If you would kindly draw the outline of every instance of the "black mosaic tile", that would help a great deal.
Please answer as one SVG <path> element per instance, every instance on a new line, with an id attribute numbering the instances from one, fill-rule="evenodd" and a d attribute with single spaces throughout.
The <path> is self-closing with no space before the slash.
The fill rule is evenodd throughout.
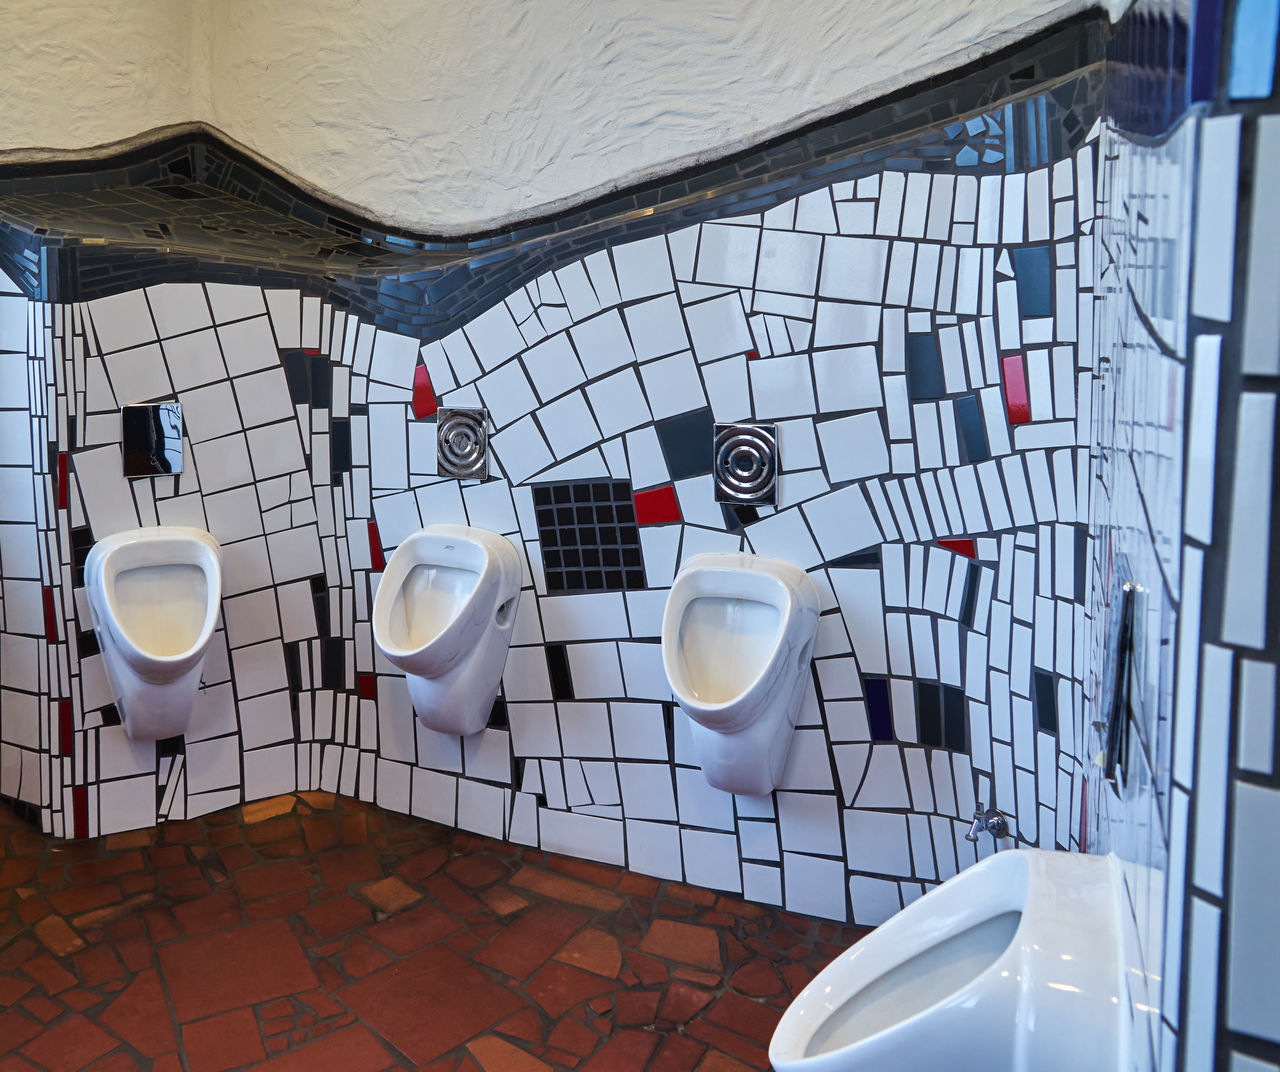
<path id="1" fill-rule="evenodd" d="M 100 646 L 94 630 L 90 628 L 85 630 L 77 632 L 77 647 L 78 655 L 81 660 L 91 657 L 100 653 Z"/>
<path id="2" fill-rule="evenodd" d="M 1052 674 L 1038 669 L 1034 671 L 1034 696 L 1033 701 L 1038 729 L 1047 733 L 1056 734 L 1058 730 L 1058 719 L 1055 681 Z"/>
<path id="3" fill-rule="evenodd" d="M 554 593 L 613 591 L 645 588 L 645 581 L 640 543 L 629 481 L 600 480 L 566 484 L 534 486 L 534 499 L 547 591 Z"/>
<path id="4" fill-rule="evenodd" d="M 877 547 L 872 549 L 847 554 L 831 560 L 826 564 L 830 568 L 870 568 L 879 569 L 881 565 L 881 550 Z"/>
<path id="5" fill-rule="evenodd" d="M 916 698 L 919 742 L 924 745 L 938 747 L 943 745 L 942 705 L 939 685 L 930 683 L 916 682 Z"/>
<path id="6" fill-rule="evenodd" d="M 908 394 L 912 401 L 921 401 L 942 398 L 946 393 L 939 345 L 935 336 L 931 334 L 908 334 L 906 338 L 906 366 Z"/>
<path id="7" fill-rule="evenodd" d="M 986 430 L 978 400 L 975 395 L 966 395 L 955 399 L 955 412 L 964 462 L 971 464 L 989 460 L 991 456 Z"/>
<path id="8" fill-rule="evenodd" d="M 976 606 L 980 574 L 980 568 L 970 562 L 967 567 L 965 583 L 959 620 L 966 627 L 973 628 L 976 611 Z"/>
<path id="9" fill-rule="evenodd" d="M 557 701 L 563 701 L 575 699 L 565 644 L 559 643 L 551 643 L 544 646 L 551 686 L 553 699 Z"/>
<path id="10" fill-rule="evenodd" d="M 121 716 L 118 708 L 115 703 L 110 703 L 101 708 L 101 717 L 103 726 L 116 726 L 121 725 Z"/>
<path id="11" fill-rule="evenodd" d="M 487 725 L 491 728 L 502 729 L 510 728 L 506 702 L 504 696 L 498 695 L 494 700 Z"/>
<path id="12" fill-rule="evenodd" d="M 88 555 L 93 545 L 94 541 L 91 529 L 87 526 L 70 529 L 70 540 L 72 556 L 72 565 L 73 587 L 84 587 L 84 570 Z"/>
<path id="13" fill-rule="evenodd" d="M 709 407 L 656 421 L 655 428 L 672 481 L 711 473 L 713 461 L 714 419 Z"/>
<path id="14" fill-rule="evenodd" d="M 182 735 L 179 735 L 156 741 L 156 752 L 157 760 L 185 755 L 185 739 Z"/>
<path id="15" fill-rule="evenodd" d="M 340 691 L 346 687 L 346 658 L 345 641 L 340 637 L 325 637 L 320 640 L 321 659 L 320 674 L 322 688 Z"/>
<path id="16" fill-rule="evenodd" d="M 309 582 L 319 638 L 329 638 L 332 634 L 329 593 L 326 577 L 322 574 L 311 577 Z"/>
<path id="17" fill-rule="evenodd" d="M 893 720 L 887 679 L 877 677 L 865 677 L 864 682 L 868 719 L 872 740 L 878 742 L 890 742 L 894 741 Z"/>
<path id="18" fill-rule="evenodd" d="M 352 468 L 352 444 L 349 418 L 337 418 L 330 421 L 330 469 L 335 484 L 340 482 L 342 474 L 350 472 Z"/>
<path id="19" fill-rule="evenodd" d="M 943 702 L 943 720 L 944 746 L 949 750 L 957 752 L 966 752 L 968 748 L 967 743 L 967 722 L 963 689 L 953 686 L 942 686 Z"/>

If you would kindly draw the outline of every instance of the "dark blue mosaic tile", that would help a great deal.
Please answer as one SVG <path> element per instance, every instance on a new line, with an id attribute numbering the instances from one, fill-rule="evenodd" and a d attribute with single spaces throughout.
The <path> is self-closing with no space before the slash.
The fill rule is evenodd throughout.
<path id="1" fill-rule="evenodd" d="M 710 473 L 713 467 L 714 420 L 710 407 L 656 421 L 655 428 L 672 481 Z"/>
<path id="2" fill-rule="evenodd" d="M 1053 674 L 1040 670 L 1034 670 L 1034 696 L 1033 701 L 1037 725 L 1040 731 L 1056 735 L 1058 729 L 1056 690 Z"/>
<path id="3" fill-rule="evenodd" d="M 955 414 L 965 463 L 972 464 L 989 460 L 991 456 L 986 430 L 978 400 L 975 395 L 965 395 L 955 399 Z"/>
<path id="4" fill-rule="evenodd" d="M 908 334 L 906 338 L 906 367 L 908 394 L 912 401 L 925 401 L 943 397 L 946 393 L 945 383 L 938 341 L 934 334 Z"/>
<path id="5" fill-rule="evenodd" d="M 1053 316 L 1052 251 L 1048 245 L 1012 249 L 1019 311 L 1023 318 Z"/>
<path id="6" fill-rule="evenodd" d="M 878 742 L 890 742 L 894 741 L 893 720 L 887 679 L 867 676 L 864 681 L 869 726 L 872 740 Z"/>

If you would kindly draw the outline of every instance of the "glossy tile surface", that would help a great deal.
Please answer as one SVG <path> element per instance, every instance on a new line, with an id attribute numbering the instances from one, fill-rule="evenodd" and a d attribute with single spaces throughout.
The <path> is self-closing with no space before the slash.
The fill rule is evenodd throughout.
<path id="1" fill-rule="evenodd" d="M 766 1045 L 782 1009 L 813 975 L 866 930 L 766 909 L 683 885 L 479 838 L 324 793 L 304 793 L 265 800 L 186 822 L 73 843 L 42 837 L 0 805 L 0 1070 L 217 1072 L 252 1067 L 363 1072 L 392 1068 L 484 1072 L 767 1069 Z"/>

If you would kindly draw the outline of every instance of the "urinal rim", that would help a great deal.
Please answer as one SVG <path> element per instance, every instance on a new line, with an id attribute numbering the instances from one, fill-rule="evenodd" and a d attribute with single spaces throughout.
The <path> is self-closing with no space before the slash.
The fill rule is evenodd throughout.
<path id="1" fill-rule="evenodd" d="M 487 529 L 446 523 L 438 523 L 423 527 L 408 536 L 396 547 L 387 563 L 375 594 L 371 617 L 374 641 L 380 652 L 394 664 L 415 659 L 435 648 L 442 648 L 456 642 L 458 633 L 464 629 L 469 614 L 482 598 L 491 599 L 495 608 L 520 592 L 519 554 L 506 537 Z M 452 562 L 420 557 L 421 544 L 437 537 L 464 541 L 483 552 L 484 560 L 476 574 L 478 579 L 471 592 L 449 622 L 427 642 L 415 648 L 404 648 L 391 644 L 385 639 L 389 633 L 389 618 L 395 598 L 412 569 L 419 565 L 453 566 Z M 502 561 L 509 552 L 510 559 Z"/>
<path id="2" fill-rule="evenodd" d="M 221 547 L 215 537 L 205 530 L 188 526 L 150 526 L 112 534 L 95 543 L 86 558 L 85 571 L 87 593 L 95 625 L 109 634 L 121 658 L 132 668 L 146 677 L 152 676 L 143 671 L 176 671 L 176 674 L 164 674 L 166 679 L 186 671 L 204 654 L 216 629 L 222 598 Z M 167 562 L 161 565 L 191 565 L 201 569 L 206 579 L 206 607 L 201 627 L 194 642 L 181 652 L 168 655 L 157 654 L 142 647 L 123 625 L 114 600 L 114 581 L 118 574 L 136 566 L 120 564 L 115 561 L 126 549 L 162 540 L 192 547 L 196 553 L 190 558 Z"/>
<path id="3" fill-rule="evenodd" d="M 660 648 L 668 683 L 682 708 L 692 717 L 704 716 L 713 721 L 739 707 L 758 690 L 776 668 L 784 643 L 800 632 L 810 611 L 816 622 L 818 612 L 818 592 L 811 578 L 800 568 L 782 560 L 745 553 L 707 553 L 691 557 L 676 576 L 666 602 L 661 630 Z M 755 674 L 729 699 L 713 703 L 698 699 L 694 694 L 677 648 L 681 625 L 690 603 L 706 594 L 688 591 L 695 575 L 707 572 L 769 576 L 783 596 L 782 601 L 768 604 L 778 610 L 783 624 L 774 634 L 769 654 Z M 712 725 L 708 727 L 726 732 L 745 727 Z"/>
<path id="4" fill-rule="evenodd" d="M 1030 855 L 1040 850 L 1008 850 L 994 854 L 947 880 L 955 890 L 978 883 L 988 886 L 985 905 L 980 899 L 985 895 L 978 890 L 974 909 L 961 920 L 949 923 L 943 932 L 929 938 L 927 930 L 919 930 L 926 903 L 924 897 L 905 907 L 818 973 L 783 1012 L 768 1048 L 771 1063 L 790 1062 L 785 1067 L 800 1071 L 825 1067 L 816 1063 L 841 1058 L 841 1064 L 860 1047 L 881 1046 L 893 1033 L 914 1028 L 924 1017 L 974 991 L 987 989 L 989 982 L 1023 956 L 1023 932 L 1035 915 L 1027 912 L 1037 871 Z M 951 937 L 1009 911 L 1019 911 L 1020 919 L 1010 943 L 990 965 L 941 999 L 863 1039 L 820 1055 L 805 1057 L 805 1047 L 821 1027 L 859 993 L 887 974 Z M 884 967 L 857 985 L 840 988 L 825 1003 L 818 996 L 831 982 L 849 979 L 849 966 L 857 960 L 888 952 Z M 824 1016 L 807 1019 L 819 1002 L 831 1005 Z M 1017 895 L 1010 898 L 1009 879 L 1017 879 Z M 934 902 L 928 915 L 936 917 L 943 909 Z M 1018 873 L 1009 875 L 1000 872 L 1016 868 Z"/>

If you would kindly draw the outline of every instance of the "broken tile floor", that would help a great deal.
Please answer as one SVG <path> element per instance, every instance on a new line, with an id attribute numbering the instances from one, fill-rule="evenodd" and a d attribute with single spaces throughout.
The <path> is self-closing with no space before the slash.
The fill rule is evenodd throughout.
<path id="1" fill-rule="evenodd" d="M 767 1044 L 781 1011 L 822 966 L 866 932 L 607 867 L 477 837 L 329 794 L 308 792 L 263 801 L 193 820 L 76 843 L 43 837 L 0 804 L 0 1070 L 214 1072 L 245 1067 L 298 1072 L 422 1069 L 444 1072 L 539 1072 L 548 1068 L 594 1072 L 723 1072 L 768 1068 Z"/>

